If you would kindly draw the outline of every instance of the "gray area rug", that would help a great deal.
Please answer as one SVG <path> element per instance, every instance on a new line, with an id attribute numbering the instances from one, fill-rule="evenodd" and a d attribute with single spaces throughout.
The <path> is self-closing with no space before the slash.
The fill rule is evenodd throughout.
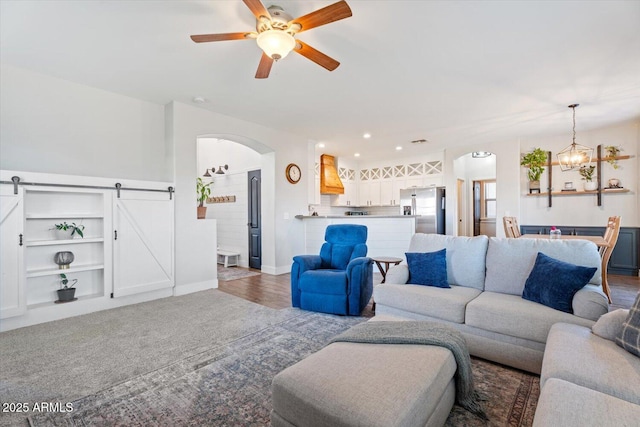
<path id="1" fill-rule="evenodd" d="M 166 298 L 89 314 L 0 333 L 0 402 L 26 402 L 32 406 L 37 402 L 71 402 L 139 376 L 171 365 L 215 348 L 298 315 L 295 310 L 277 310 L 252 303 L 217 290 L 209 290 L 183 296 Z M 25 417 L 31 413 L 0 413 L 0 426 L 27 425 Z"/>
<path id="2" fill-rule="evenodd" d="M 124 425 L 131 426 L 269 426 L 271 380 L 275 374 L 322 347 L 334 336 L 366 319 L 325 315 L 292 309 L 285 309 L 292 315 L 289 319 L 181 359 L 162 368 L 134 377 L 114 386 L 73 401 L 73 413 L 61 414 L 32 414 L 30 420 L 33 426 L 81 425 L 102 426 Z M 474 379 L 477 387 L 486 399 L 485 404 L 490 421 L 486 422 L 455 405 L 446 426 L 531 426 L 539 392 L 539 380 L 536 376 L 473 358 Z"/>
<path id="3" fill-rule="evenodd" d="M 218 265 L 217 270 L 218 280 L 224 281 L 228 281 L 233 280 L 260 275 L 259 272 L 252 271 L 248 269 L 239 267 L 225 267 L 221 265 Z"/>

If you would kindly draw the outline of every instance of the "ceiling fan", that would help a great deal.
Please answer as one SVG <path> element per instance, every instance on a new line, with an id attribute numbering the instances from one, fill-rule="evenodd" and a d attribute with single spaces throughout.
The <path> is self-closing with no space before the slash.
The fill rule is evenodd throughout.
<path id="1" fill-rule="evenodd" d="M 263 51 L 255 78 L 268 78 L 273 62 L 283 58 L 292 50 L 330 71 L 335 70 L 341 63 L 295 38 L 295 34 L 352 16 L 351 10 L 344 0 L 338 2 L 295 19 L 278 6 L 271 6 L 267 9 L 260 0 L 242 0 L 256 18 L 256 31 L 231 33 L 192 35 L 191 39 L 196 43 L 233 40 L 256 39 L 258 45 Z"/>

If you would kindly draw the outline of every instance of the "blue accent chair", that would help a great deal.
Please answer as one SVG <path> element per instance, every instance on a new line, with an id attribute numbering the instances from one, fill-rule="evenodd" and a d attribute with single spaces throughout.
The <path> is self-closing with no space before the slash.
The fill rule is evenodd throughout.
<path id="1" fill-rule="evenodd" d="M 368 303 L 372 295 L 373 287 L 373 262 L 370 258 L 366 257 L 367 251 L 366 241 L 367 237 L 367 226 L 361 225 L 340 224 L 328 226 L 325 232 L 325 242 L 321 248 L 320 255 L 302 255 L 294 257 L 291 273 L 291 283 L 292 305 L 305 310 L 342 315 L 359 315 Z"/>

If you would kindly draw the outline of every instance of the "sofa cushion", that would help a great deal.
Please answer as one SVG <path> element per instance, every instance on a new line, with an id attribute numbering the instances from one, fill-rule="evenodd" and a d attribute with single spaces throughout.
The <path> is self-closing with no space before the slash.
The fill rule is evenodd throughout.
<path id="1" fill-rule="evenodd" d="M 467 237 L 417 233 L 412 237 L 408 252 L 434 252 L 442 249 L 446 249 L 447 278 L 450 285 L 455 285 L 474 288 L 484 290 L 485 270 L 485 260 L 487 251 L 488 241 L 487 236 Z"/>
<path id="2" fill-rule="evenodd" d="M 537 302 L 549 307 L 569 313 L 573 313 L 572 300 L 577 291 L 586 285 L 598 268 L 592 267 L 585 267 L 561 261 L 539 252 L 533 268 L 526 281 L 522 297 L 530 301 Z"/>
<path id="3" fill-rule="evenodd" d="M 600 337 L 614 342 L 616 337 L 622 332 L 623 324 L 627 317 L 629 310 L 621 309 L 617 309 L 600 317 L 592 327 L 592 332 Z"/>
<path id="4" fill-rule="evenodd" d="M 465 321 L 467 325 L 515 337 L 523 338 L 542 343 L 546 342 L 548 333 L 552 325 L 557 322 L 577 323 L 589 327 L 595 323 L 591 320 L 585 319 L 547 307 L 537 303 L 525 300 L 519 296 L 485 291 L 467 305 Z"/>
<path id="5" fill-rule="evenodd" d="M 446 288 L 450 288 L 447 278 L 446 253 L 446 249 L 433 252 L 406 252 L 406 257 L 409 270 L 409 279 L 408 283 L 413 284 Z"/>
<path id="6" fill-rule="evenodd" d="M 385 284 L 377 285 L 374 289 L 374 301 L 379 305 L 383 305 L 410 312 L 429 316 L 429 317 L 457 323 L 465 323 L 465 309 L 468 303 L 481 294 L 480 290 L 455 285 L 450 288 L 442 288 L 414 285 Z"/>
<path id="7" fill-rule="evenodd" d="M 525 283 L 534 265 L 538 252 L 542 252 L 548 256 L 569 263 L 589 267 L 598 268 L 590 282 L 596 285 L 601 285 L 601 259 L 596 245 L 592 242 L 584 240 L 561 240 L 518 238 L 498 238 L 492 237 L 489 241 L 486 259 L 486 271 L 485 290 L 493 292 L 506 293 L 520 296 L 523 292 Z"/>
<path id="8" fill-rule="evenodd" d="M 546 383 L 542 390 L 537 406 L 533 423 L 534 427 L 552 426 L 573 427 L 596 426 L 631 426 L 636 425 L 640 419 L 640 407 L 627 401 L 565 381 L 551 377 Z"/>
<path id="9" fill-rule="evenodd" d="M 640 357 L 640 293 L 638 293 L 634 303 L 630 310 L 626 319 L 623 324 L 621 332 L 616 338 L 615 342 L 626 350 L 639 357 Z"/>
<path id="10" fill-rule="evenodd" d="M 591 328 L 565 323 L 557 323 L 551 328 L 545 350 L 541 375 L 541 387 L 545 386 L 546 381 L 551 378 L 557 378 L 629 401 L 635 404 L 640 404 L 640 358 L 624 350 L 611 341 L 599 337 L 591 333 Z"/>

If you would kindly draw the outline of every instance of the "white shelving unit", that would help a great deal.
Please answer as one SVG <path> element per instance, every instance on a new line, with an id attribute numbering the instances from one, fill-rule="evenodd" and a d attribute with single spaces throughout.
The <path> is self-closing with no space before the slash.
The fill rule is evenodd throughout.
<path id="1" fill-rule="evenodd" d="M 53 304 L 58 300 L 56 291 L 59 287 L 60 279 L 59 275 L 63 273 L 71 280 L 77 279 L 76 294 L 80 302 L 84 299 L 105 296 L 110 289 L 110 275 L 105 274 L 105 264 L 111 257 L 107 256 L 111 250 L 105 250 L 105 235 L 110 235 L 107 227 L 110 222 L 110 212 L 108 208 L 111 195 L 104 190 L 94 190 L 52 187 L 46 188 L 24 189 L 24 240 L 25 292 L 27 309 L 42 308 Z M 72 239 L 56 239 L 55 224 L 60 222 L 75 223 L 84 226 L 84 238 L 77 236 Z M 68 269 L 61 269 L 54 261 L 55 253 L 68 250 L 74 254 L 75 259 Z"/>
<path id="2" fill-rule="evenodd" d="M 131 181 L 124 185 L 105 178 L 72 176 L 12 171 L 0 171 L 0 250 L 0 330 L 7 330 L 173 295 L 174 282 L 174 203 L 170 183 Z M 76 289 L 74 301 L 61 303 L 56 292 L 60 287 L 60 274 L 65 274 Z M 83 237 L 76 235 L 60 236 L 55 224 L 63 223 L 83 225 Z M 66 251 L 74 253 L 74 260 L 67 269 L 61 269 L 55 262 L 55 253 Z"/>

